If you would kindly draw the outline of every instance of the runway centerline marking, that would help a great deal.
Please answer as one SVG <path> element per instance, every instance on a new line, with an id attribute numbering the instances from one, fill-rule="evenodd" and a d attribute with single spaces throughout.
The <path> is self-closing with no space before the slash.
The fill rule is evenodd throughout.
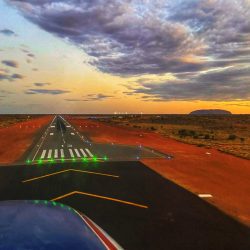
<path id="1" fill-rule="evenodd" d="M 101 199 L 109 200 L 111 201 L 125 204 L 142 208 L 147 209 L 148 207 L 149 206 L 139 204 L 137 203 L 132 202 L 118 199 L 110 197 L 98 195 L 96 194 L 89 193 L 78 191 L 72 191 L 72 192 L 62 195 L 51 200 L 54 201 L 65 198 L 66 197 L 77 194 L 88 196 Z"/>
<path id="2" fill-rule="evenodd" d="M 38 177 L 30 178 L 32 179 L 23 180 L 22 183 L 30 182 L 36 180 L 49 177 L 55 175 L 57 175 L 63 173 L 72 171 L 75 172 L 79 172 L 89 174 L 104 176 L 108 177 L 119 178 L 119 176 L 110 174 L 103 173 L 97 172 L 87 171 L 83 170 L 71 169 L 67 169 L 65 170 L 59 171 L 52 173 L 44 175 Z"/>

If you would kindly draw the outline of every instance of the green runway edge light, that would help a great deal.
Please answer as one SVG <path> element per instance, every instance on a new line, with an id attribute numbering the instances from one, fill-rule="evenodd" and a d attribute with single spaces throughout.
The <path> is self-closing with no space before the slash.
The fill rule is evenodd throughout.
<path id="1" fill-rule="evenodd" d="M 65 159 L 63 158 L 61 158 L 61 162 L 65 162 Z"/>
<path id="2" fill-rule="evenodd" d="M 85 157 L 81 159 L 83 163 L 84 162 L 88 162 L 88 159 Z"/>
<path id="3" fill-rule="evenodd" d="M 54 163 L 56 161 L 52 158 L 50 159 L 49 160 L 50 163 Z"/>
<path id="4" fill-rule="evenodd" d="M 95 162 L 97 161 L 97 157 L 95 156 L 91 159 Z"/>
<path id="5" fill-rule="evenodd" d="M 73 160 L 71 161 L 76 162 L 76 159 L 74 158 L 71 159 Z"/>
<path id="6" fill-rule="evenodd" d="M 28 164 L 32 163 L 30 162 L 32 161 L 28 159 L 26 162 Z"/>
<path id="7" fill-rule="evenodd" d="M 108 160 L 108 157 L 106 156 L 105 155 L 103 159 L 106 161 Z"/>
<path id="8" fill-rule="evenodd" d="M 43 160 L 41 159 L 40 160 L 39 158 L 38 163 L 40 166 L 43 162 Z"/>

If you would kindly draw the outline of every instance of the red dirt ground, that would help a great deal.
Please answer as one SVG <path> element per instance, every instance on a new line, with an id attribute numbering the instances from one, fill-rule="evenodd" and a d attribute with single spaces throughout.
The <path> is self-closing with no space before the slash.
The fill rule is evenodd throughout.
<path id="1" fill-rule="evenodd" d="M 172 155 L 175 158 L 171 160 L 159 159 L 144 159 L 143 163 L 166 178 L 171 180 L 196 194 L 204 193 L 212 194 L 214 198 L 208 198 L 207 201 L 213 204 L 223 211 L 249 226 L 250 226 L 250 164 L 249 160 L 242 159 L 237 157 L 220 152 L 215 149 L 207 149 L 187 144 L 168 138 L 162 136 L 158 134 L 151 132 L 109 125 L 104 123 L 71 117 L 66 118 L 81 131 L 88 135 L 93 141 L 98 142 L 136 145 L 140 144 Z"/>
<path id="2" fill-rule="evenodd" d="M 19 122 L 15 124 L 8 127 L 0 128 L 0 164 L 9 164 L 13 163 L 19 159 L 33 142 L 35 134 L 45 125 L 49 123 L 52 119 L 52 116 L 46 116 L 41 117 L 37 118 L 34 118 L 28 121 L 23 122 Z"/>

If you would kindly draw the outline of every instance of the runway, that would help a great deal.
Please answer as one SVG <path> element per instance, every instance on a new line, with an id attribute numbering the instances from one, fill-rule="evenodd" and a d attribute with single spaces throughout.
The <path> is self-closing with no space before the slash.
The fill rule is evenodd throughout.
<path id="1" fill-rule="evenodd" d="M 101 144 L 93 143 L 85 134 L 81 134 L 61 116 L 55 116 L 40 138 L 26 154 L 28 156 L 22 164 L 18 165 L 0 167 L 0 200 L 32 200 L 36 204 L 51 204 L 55 206 L 62 206 L 67 205 L 87 215 L 100 226 L 125 249 L 168 249 L 172 250 L 185 249 L 221 250 L 228 249 L 250 249 L 250 233 L 249 229 L 209 204 L 201 198 L 159 175 L 141 163 L 140 159 L 150 157 L 163 157 L 172 160 L 170 156 L 141 147 L 134 147 L 125 145 Z"/>
<path id="2" fill-rule="evenodd" d="M 143 159 L 144 158 L 170 158 L 172 157 L 147 148 L 125 145 L 105 144 L 95 143 L 90 140 L 86 135 L 82 134 L 61 116 L 55 116 L 54 118 L 45 131 L 38 142 L 34 145 L 27 156 L 26 163 L 31 164 L 37 164 L 45 162 L 55 162 L 88 161 L 97 161 L 130 160 L 134 161 Z"/>

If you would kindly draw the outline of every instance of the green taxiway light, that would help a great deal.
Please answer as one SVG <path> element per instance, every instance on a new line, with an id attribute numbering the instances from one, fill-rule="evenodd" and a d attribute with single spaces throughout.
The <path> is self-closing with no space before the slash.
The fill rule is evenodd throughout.
<path id="1" fill-rule="evenodd" d="M 61 162 L 65 162 L 65 159 L 63 158 L 61 158 Z"/>
<path id="2" fill-rule="evenodd" d="M 52 201 L 53 206 L 56 206 L 57 205 L 55 201 Z"/>
<path id="3" fill-rule="evenodd" d="M 26 162 L 28 164 L 32 163 L 30 162 L 32 161 L 28 159 Z"/>
<path id="4" fill-rule="evenodd" d="M 64 208 L 64 206 L 61 202 L 60 206 L 63 208 Z"/>
<path id="5" fill-rule="evenodd" d="M 95 162 L 97 161 L 97 157 L 95 156 L 91 159 Z"/>
<path id="6" fill-rule="evenodd" d="M 42 158 L 41 160 L 40 158 L 38 161 L 38 164 L 42 164 L 43 162 Z"/>
<path id="7" fill-rule="evenodd" d="M 107 156 L 104 156 L 104 160 L 107 161 L 108 160 Z"/>
<path id="8" fill-rule="evenodd" d="M 75 162 L 77 160 L 74 158 L 72 158 L 72 161 Z"/>
<path id="9" fill-rule="evenodd" d="M 46 201 L 45 199 L 44 204 L 47 205 L 48 203 L 47 199 Z"/>
<path id="10" fill-rule="evenodd" d="M 35 205 L 36 204 L 39 204 L 39 200 L 34 200 Z"/>

